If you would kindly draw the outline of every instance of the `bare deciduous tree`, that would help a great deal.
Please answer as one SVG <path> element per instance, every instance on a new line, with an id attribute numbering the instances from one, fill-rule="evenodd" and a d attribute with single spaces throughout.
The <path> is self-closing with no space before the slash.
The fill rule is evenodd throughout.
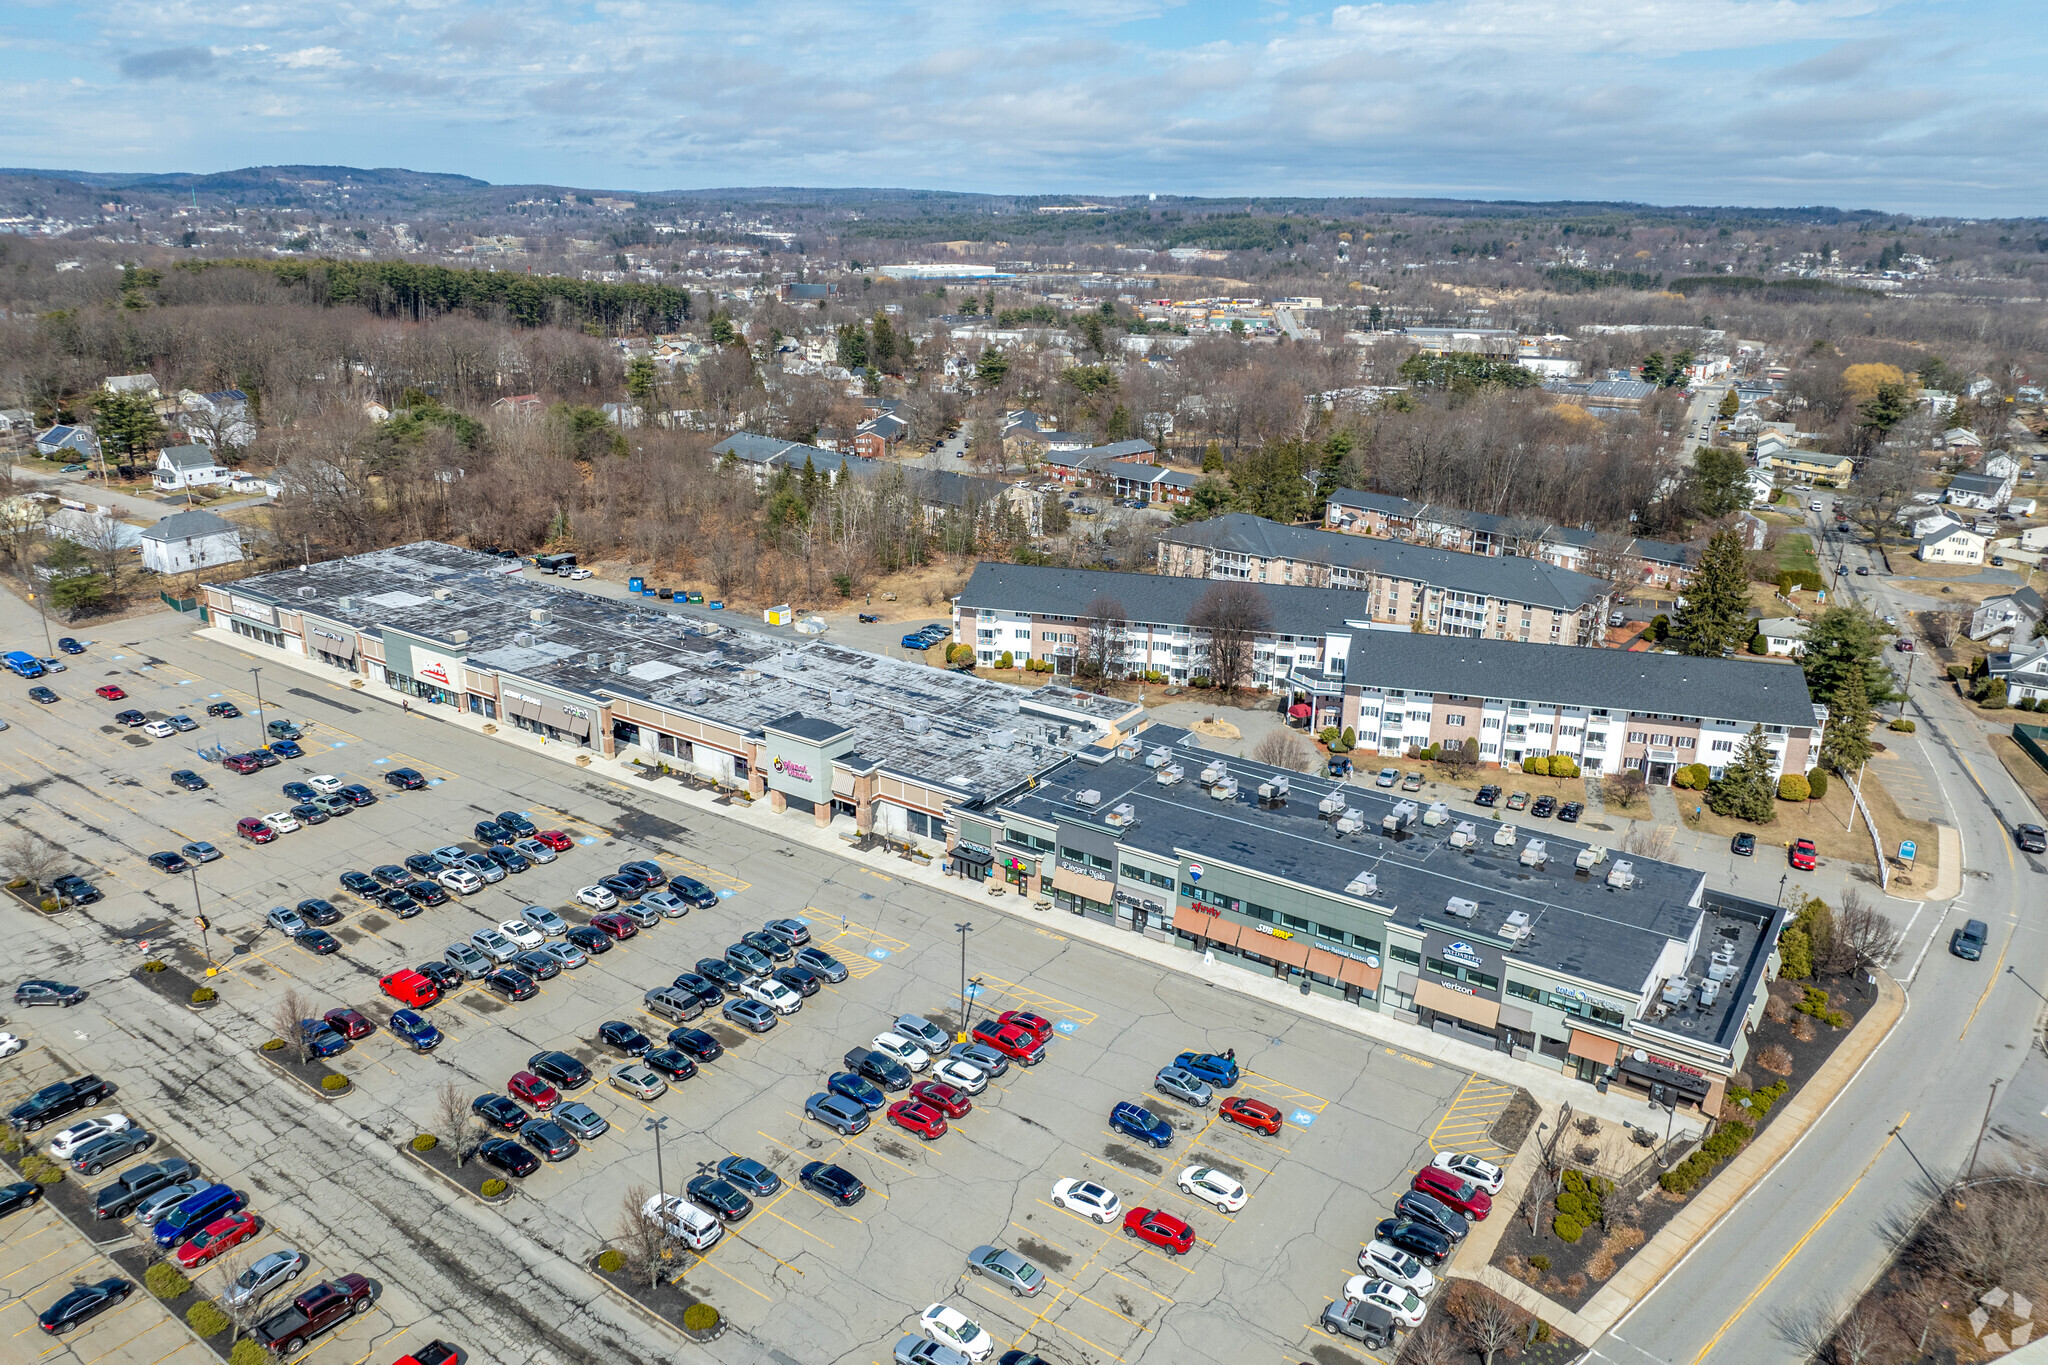
<path id="1" fill-rule="evenodd" d="M 308 997 L 296 987 L 288 987 L 272 1007 L 271 1022 L 275 1035 L 283 1041 L 301 1063 L 310 1060 L 312 1030 L 308 1023 L 312 1005 Z"/>
<path id="2" fill-rule="evenodd" d="M 1215 686 L 1228 692 L 1250 679 L 1257 637 L 1270 628 L 1271 614 L 1263 594 L 1247 583 L 1223 582 L 1211 587 L 1197 600 L 1189 614 L 1189 625 L 1206 639 L 1206 666 L 1208 678 Z"/>
<path id="3" fill-rule="evenodd" d="M 1398 1365 L 1463 1365 L 1468 1358 L 1466 1349 L 1441 1317 L 1428 1318 L 1418 1331 L 1409 1336 L 1398 1357 Z"/>
<path id="4" fill-rule="evenodd" d="M 29 881 L 39 897 L 49 884 L 72 864 L 71 855 L 29 831 L 17 831 L 0 848 L 0 858 L 10 876 Z"/>
<path id="5" fill-rule="evenodd" d="M 1128 616 L 1119 600 L 1102 594 L 1089 602 L 1079 621 L 1082 631 L 1075 661 L 1076 676 L 1093 681 L 1110 681 L 1121 677 L 1125 669 L 1125 655 L 1128 632 Z"/>
<path id="6" fill-rule="evenodd" d="M 1922 634 L 1927 642 L 1937 648 L 1945 649 L 1951 646 L 1964 627 L 1965 618 L 1962 612 L 1955 610 L 1920 612 Z"/>
<path id="7" fill-rule="evenodd" d="M 1297 732 L 1283 728 L 1271 731 L 1262 738 L 1254 748 L 1251 755 L 1256 761 L 1294 772 L 1309 772 L 1316 767 L 1316 752 Z"/>
<path id="8" fill-rule="evenodd" d="M 1885 968 L 1896 957 L 1902 942 L 1902 933 L 1890 918 L 1865 902 L 1859 890 L 1851 887 L 1843 893 L 1841 906 L 1836 913 L 1831 946 L 1835 955 L 1847 958 L 1836 970 Z"/>
<path id="9" fill-rule="evenodd" d="M 665 1219 L 667 1207 L 659 1211 L 662 1216 L 651 1216 L 645 1211 L 654 1194 L 646 1186 L 636 1184 L 628 1189 L 622 1199 L 615 1231 L 617 1246 L 635 1276 L 644 1276 L 650 1288 L 661 1280 L 666 1267 L 673 1257 L 677 1239 L 668 1229 Z M 679 1202 L 681 1196 L 663 1196 Z"/>
<path id="10" fill-rule="evenodd" d="M 1491 1365 L 1496 1353 L 1520 1346 L 1526 1331 L 1527 1315 L 1496 1294 L 1472 1282 L 1460 1281 L 1455 1287 L 1447 1309 L 1474 1350 L 1480 1353 L 1486 1365 Z"/>
<path id="11" fill-rule="evenodd" d="M 465 1164 L 475 1145 L 477 1120 L 463 1087 L 451 1079 L 442 1083 L 437 1089 L 432 1119 L 434 1135 L 449 1146 L 458 1167 Z"/>

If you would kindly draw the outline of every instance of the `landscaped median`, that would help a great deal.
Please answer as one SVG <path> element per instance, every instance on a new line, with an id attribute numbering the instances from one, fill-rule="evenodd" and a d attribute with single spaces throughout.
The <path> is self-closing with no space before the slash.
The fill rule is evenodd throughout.
<path id="1" fill-rule="evenodd" d="M 322 1100 L 331 1100 L 348 1093 L 354 1088 L 348 1077 L 328 1067 L 318 1059 L 303 1059 L 285 1039 L 271 1038 L 257 1049 L 257 1055 L 277 1070 L 288 1076 Z"/>
<path id="2" fill-rule="evenodd" d="M 696 1296 L 682 1282 L 684 1273 L 698 1262 L 698 1257 L 687 1249 L 666 1244 L 667 1238 L 636 1235 L 629 1240 L 637 1245 L 609 1248 L 592 1257 L 586 1266 L 600 1281 L 648 1317 L 698 1342 L 710 1342 L 725 1333 L 726 1321 L 714 1306 Z"/>
<path id="3" fill-rule="evenodd" d="M 400 1150 L 419 1164 L 462 1192 L 487 1204 L 503 1204 L 516 1196 L 518 1190 L 503 1174 L 472 1155 L 465 1161 L 458 1163 L 448 1143 L 431 1134 L 421 1133 L 400 1146 Z"/>

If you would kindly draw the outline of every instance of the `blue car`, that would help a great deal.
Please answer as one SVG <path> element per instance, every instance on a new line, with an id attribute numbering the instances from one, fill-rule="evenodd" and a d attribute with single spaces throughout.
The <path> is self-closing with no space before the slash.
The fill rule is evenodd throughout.
<path id="1" fill-rule="evenodd" d="M 1235 1085 L 1240 1077 L 1239 1067 L 1233 1057 L 1207 1053 L 1183 1052 L 1175 1058 L 1173 1065 L 1191 1072 L 1202 1080 L 1214 1086 L 1228 1088 Z"/>
<path id="2" fill-rule="evenodd" d="M 392 1014 L 388 1025 L 392 1033 L 407 1042 L 417 1052 L 426 1052 L 437 1046 L 443 1037 L 442 1032 L 422 1015 L 412 1009 L 399 1009 Z"/>
<path id="3" fill-rule="evenodd" d="M 72 637 L 60 637 L 57 642 L 58 649 L 63 653 L 76 655 L 85 652 L 85 647 Z"/>
<path id="4" fill-rule="evenodd" d="M 907 650 L 921 651 L 928 648 L 932 642 L 921 631 L 904 635 L 900 641 L 901 647 Z"/>
<path id="5" fill-rule="evenodd" d="M 719 901 L 716 892 L 703 883 L 687 876 L 678 875 L 669 879 L 667 888 L 693 907 L 701 909 L 715 907 Z"/>
<path id="6" fill-rule="evenodd" d="M 861 1076 L 846 1072 L 833 1073 L 828 1080 L 828 1089 L 831 1093 L 851 1100 L 862 1105 L 871 1112 L 880 1110 L 888 1104 L 887 1096 L 881 1089 Z"/>
<path id="7" fill-rule="evenodd" d="M 287 759 L 295 759 L 303 756 L 304 752 L 303 748 L 294 741 L 281 739 L 272 741 L 267 747 L 270 752 L 280 758 Z"/>
<path id="8" fill-rule="evenodd" d="M 350 1049 L 351 1044 L 341 1033 L 330 1026 L 323 1020 L 309 1019 L 300 1021 L 307 1034 L 306 1047 L 313 1057 L 321 1058 L 335 1056 Z"/>
<path id="9" fill-rule="evenodd" d="M 1172 1129 L 1170 1124 L 1136 1103 L 1127 1101 L 1116 1104 L 1110 1117 L 1110 1126 L 1115 1130 L 1145 1142 L 1156 1148 L 1164 1149 L 1170 1145 L 1172 1138 Z"/>

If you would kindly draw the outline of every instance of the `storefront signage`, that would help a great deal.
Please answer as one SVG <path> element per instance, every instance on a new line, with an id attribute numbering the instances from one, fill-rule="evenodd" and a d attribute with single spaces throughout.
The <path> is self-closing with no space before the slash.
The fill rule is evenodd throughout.
<path id="1" fill-rule="evenodd" d="M 1488 965 L 1487 959 L 1465 942 L 1453 941 L 1443 946 L 1440 950 L 1446 960 L 1470 967 L 1483 969 Z"/>
<path id="2" fill-rule="evenodd" d="M 799 782 L 808 783 L 813 780 L 809 767 L 805 765 L 786 758 L 775 758 L 773 766 L 775 772 L 785 774 Z"/>
<path id="3" fill-rule="evenodd" d="M 1431 984 L 1450 991 L 1470 996 L 1477 996 L 1477 992 L 1472 986 L 1452 980 L 1443 979 L 1432 980 Z"/>
<path id="4" fill-rule="evenodd" d="M 1634 1060 L 1644 1061 L 1695 1077 L 1705 1079 L 1704 1073 L 1697 1068 L 1686 1064 L 1637 1049 L 1631 1053 Z"/>
<path id="5" fill-rule="evenodd" d="M 338 643 L 351 643 L 351 637 L 347 637 L 337 633 L 318 626 L 313 626 L 309 628 L 312 634 L 320 638 Z"/>
<path id="6" fill-rule="evenodd" d="M 263 604 L 241 596 L 230 594 L 231 609 L 234 614 L 250 620 L 273 626 L 277 625 L 275 609 L 267 604 Z"/>
<path id="7" fill-rule="evenodd" d="M 1188 870 L 1190 880 L 1199 882 L 1203 874 L 1203 869 L 1201 865 L 1197 864 L 1190 864 Z"/>
<path id="8" fill-rule="evenodd" d="M 443 665 L 437 662 L 428 662 L 420 665 L 419 674 L 424 679 L 438 683 L 444 686 L 452 686 L 447 672 Z"/>
<path id="9" fill-rule="evenodd" d="M 962 839 L 956 841 L 955 848 L 968 850 L 986 856 L 993 857 L 993 851 L 989 847 L 966 840 Z"/>

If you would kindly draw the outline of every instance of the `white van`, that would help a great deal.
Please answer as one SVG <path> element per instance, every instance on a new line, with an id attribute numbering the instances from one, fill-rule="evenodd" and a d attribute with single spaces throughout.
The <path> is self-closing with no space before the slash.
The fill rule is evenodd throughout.
<path id="1" fill-rule="evenodd" d="M 717 1217 L 682 1196 L 651 1195 L 643 1207 L 643 1216 L 658 1223 L 665 1232 L 692 1250 L 703 1251 L 715 1244 L 722 1236 L 723 1228 Z"/>

